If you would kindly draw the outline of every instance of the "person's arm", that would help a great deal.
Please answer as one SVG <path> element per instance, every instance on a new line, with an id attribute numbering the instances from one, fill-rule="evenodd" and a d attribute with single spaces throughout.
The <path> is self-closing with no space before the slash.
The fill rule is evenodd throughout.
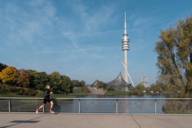
<path id="1" fill-rule="evenodd" d="M 53 99 L 53 92 L 51 88 L 50 93 L 50 98 Z"/>
<path id="2" fill-rule="evenodd" d="M 53 88 L 49 89 L 49 94 L 52 95 L 53 93 L 52 89 Z"/>

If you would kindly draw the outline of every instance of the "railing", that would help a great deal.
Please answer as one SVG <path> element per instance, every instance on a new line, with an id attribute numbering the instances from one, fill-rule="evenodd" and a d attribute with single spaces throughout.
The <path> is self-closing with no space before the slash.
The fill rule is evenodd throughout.
<path id="1" fill-rule="evenodd" d="M 129 113 L 134 114 L 138 113 L 157 114 L 192 114 L 192 98 L 58 98 L 54 101 L 55 105 L 55 111 L 59 112 L 78 113 Z M 0 97 L 0 112 L 34 112 L 37 106 L 41 103 L 43 98 L 36 98 L 14 97 Z M 42 112 L 46 112 L 48 110 L 47 107 L 46 108 L 42 110 Z"/>

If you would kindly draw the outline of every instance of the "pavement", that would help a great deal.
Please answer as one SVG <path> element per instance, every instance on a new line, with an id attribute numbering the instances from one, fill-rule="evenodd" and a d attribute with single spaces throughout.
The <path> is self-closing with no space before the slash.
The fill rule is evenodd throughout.
<path id="1" fill-rule="evenodd" d="M 80 114 L 66 113 L 50 114 L 46 114 L 40 113 L 42 114 L 26 113 L 0 113 L 0 128 L 192 128 L 192 115 L 146 115 L 148 114 L 144 115 L 116 114 Z"/>

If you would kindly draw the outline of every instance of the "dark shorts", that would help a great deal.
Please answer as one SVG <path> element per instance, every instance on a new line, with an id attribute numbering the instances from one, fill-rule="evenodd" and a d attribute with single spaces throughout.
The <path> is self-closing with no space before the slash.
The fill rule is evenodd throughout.
<path id="1" fill-rule="evenodd" d="M 54 100 L 50 99 L 46 98 L 48 99 L 44 99 L 43 102 L 44 104 L 49 103 Z"/>

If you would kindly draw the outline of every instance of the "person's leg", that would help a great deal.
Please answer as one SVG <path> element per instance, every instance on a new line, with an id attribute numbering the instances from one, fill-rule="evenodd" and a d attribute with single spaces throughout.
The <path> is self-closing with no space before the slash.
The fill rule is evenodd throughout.
<path id="1" fill-rule="evenodd" d="M 45 99 L 42 104 L 36 109 L 36 113 L 37 115 L 39 111 L 44 108 L 44 107 L 46 103 Z"/>
<path id="2" fill-rule="evenodd" d="M 50 101 L 49 104 L 49 111 L 50 113 L 54 113 L 53 109 L 53 105 L 54 105 L 53 101 Z"/>
<path id="3" fill-rule="evenodd" d="M 43 104 L 39 106 L 38 110 L 40 110 L 44 108 L 45 104 L 43 102 Z"/>
<path id="4" fill-rule="evenodd" d="M 38 114 L 39 111 L 44 107 L 44 103 L 40 105 L 36 110 L 36 114 Z"/>

